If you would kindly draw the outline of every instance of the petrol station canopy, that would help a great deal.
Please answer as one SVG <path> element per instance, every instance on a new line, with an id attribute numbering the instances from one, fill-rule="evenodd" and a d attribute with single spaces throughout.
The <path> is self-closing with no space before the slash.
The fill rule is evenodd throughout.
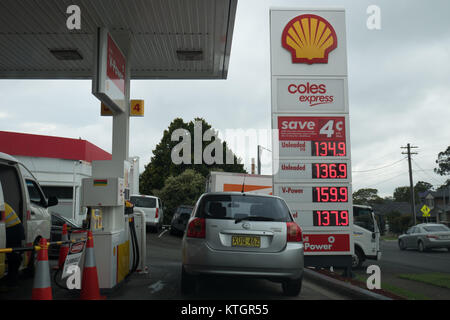
<path id="1" fill-rule="evenodd" d="M 129 63 L 131 68 L 131 79 L 226 79 L 227 75 L 234 23 L 237 4 L 237 0 L 0 0 L 0 79 L 91 79 L 93 74 L 95 37 L 98 27 L 107 27 L 111 33 L 130 33 L 131 43 Z M 78 5 L 81 11 L 81 30 L 69 30 L 66 23 L 71 14 L 66 12 L 70 5 Z"/>

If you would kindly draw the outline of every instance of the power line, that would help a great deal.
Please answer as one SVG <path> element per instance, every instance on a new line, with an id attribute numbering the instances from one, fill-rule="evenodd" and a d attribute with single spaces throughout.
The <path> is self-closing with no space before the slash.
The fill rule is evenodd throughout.
<path id="1" fill-rule="evenodd" d="M 364 188 L 367 188 L 381 184 L 392 180 L 396 178 L 405 174 L 405 172 L 401 172 L 401 173 L 392 177 L 388 179 L 383 180 L 374 184 L 369 185 Z"/>
<path id="2" fill-rule="evenodd" d="M 422 169 L 418 164 L 416 161 L 412 160 L 417 167 L 419 167 L 419 169 L 421 169 L 421 171 L 425 173 L 428 177 L 437 182 L 442 183 L 438 181 L 438 180 L 427 173 L 425 172 L 429 170 L 426 170 Z"/>
<path id="3" fill-rule="evenodd" d="M 406 157 L 403 158 L 395 162 L 388 165 L 377 168 L 365 170 L 361 170 L 355 171 L 352 170 L 352 173 L 356 173 L 369 172 L 378 170 L 393 166 L 394 165 L 408 158 Z"/>

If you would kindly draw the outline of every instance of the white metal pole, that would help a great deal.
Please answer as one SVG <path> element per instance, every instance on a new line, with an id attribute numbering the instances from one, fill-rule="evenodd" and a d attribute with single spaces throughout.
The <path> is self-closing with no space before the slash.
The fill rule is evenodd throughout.
<path id="1" fill-rule="evenodd" d="M 75 207 L 76 195 L 75 174 L 75 169 L 78 161 L 74 161 L 73 170 L 73 188 L 72 205 L 72 218 L 76 223 L 75 214 Z"/>

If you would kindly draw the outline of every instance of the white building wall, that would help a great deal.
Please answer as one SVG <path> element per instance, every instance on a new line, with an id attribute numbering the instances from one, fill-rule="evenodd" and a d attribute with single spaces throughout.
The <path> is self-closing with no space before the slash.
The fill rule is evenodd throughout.
<path id="1" fill-rule="evenodd" d="M 80 207 L 80 196 L 81 182 L 83 178 L 91 177 L 91 163 L 83 161 L 37 157 L 19 156 L 14 156 L 20 161 L 29 169 L 39 182 L 42 187 L 47 186 L 59 187 L 63 186 L 72 188 L 72 199 L 59 199 L 59 205 L 49 208 L 50 211 L 58 213 L 72 220 L 79 225 L 86 216 L 86 212 Z"/>
<path id="2" fill-rule="evenodd" d="M 86 209 L 81 207 L 81 184 L 83 178 L 90 178 L 92 175 L 92 167 L 91 163 L 84 161 L 60 159 L 38 157 L 18 156 L 14 156 L 27 167 L 36 178 L 42 187 L 47 186 L 59 187 L 57 186 L 71 187 L 73 191 L 72 194 L 72 199 L 58 199 L 59 205 L 49 208 L 50 212 L 55 212 L 64 216 L 81 225 L 82 221 L 86 218 Z M 130 194 L 139 194 L 139 157 L 130 157 L 131 168 L 129 177 L 130 189 Z"/>

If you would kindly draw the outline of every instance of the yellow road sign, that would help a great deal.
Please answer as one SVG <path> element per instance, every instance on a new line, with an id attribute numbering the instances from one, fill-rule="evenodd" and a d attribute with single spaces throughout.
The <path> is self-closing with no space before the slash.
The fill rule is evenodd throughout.
<path id="1" fill-rule="evenodd" d="M 429 213 L 431 210 L 428 206 L 424 205 L 423 206 L 421 209 L 421 210 L 423 213 L 423 217 L 430 217 L 431 215 Z"/>

